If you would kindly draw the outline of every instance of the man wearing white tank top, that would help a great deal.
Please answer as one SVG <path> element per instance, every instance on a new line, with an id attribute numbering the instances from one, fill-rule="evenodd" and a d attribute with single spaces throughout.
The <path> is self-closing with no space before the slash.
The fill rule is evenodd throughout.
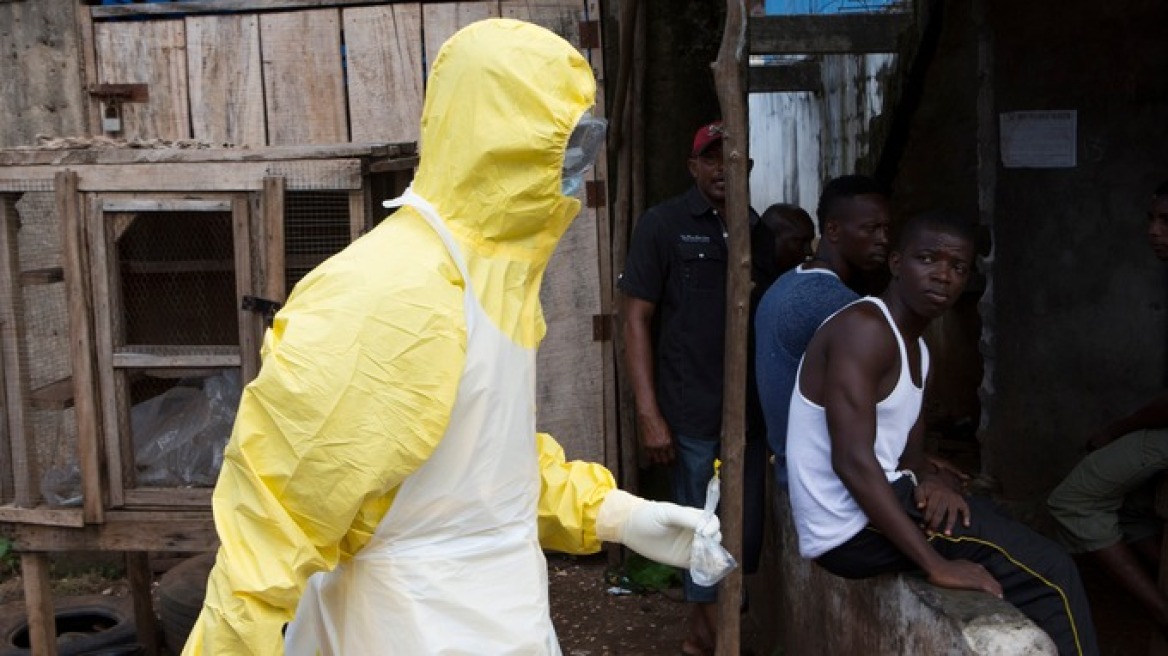
<path id="1" fill-rule="evenodd" d="M 946 214 L 931 213 L 909 218 L 888 261 L 893 277 L 884 294 L 855 301 L 822 324 L 806 350 L 790 405 L 787 448 L 790 496 L 801 554 L 838 576 L 857 578 L 920 568 L 933 585 L 983 591 L 1009 600 L 1051 636 L 1061 654 L 1099 654 L 1088 605 L 1074 562 L 1056 543 L 999 514 L 987 500 L 966 498 L 926 460 L 923 451 L 924 425 L 920 412 L 930 360 L 921 336 L 928 323 L 951 307 L 962 293 L 972 267 L 974 248 L 972 226 Z"/>

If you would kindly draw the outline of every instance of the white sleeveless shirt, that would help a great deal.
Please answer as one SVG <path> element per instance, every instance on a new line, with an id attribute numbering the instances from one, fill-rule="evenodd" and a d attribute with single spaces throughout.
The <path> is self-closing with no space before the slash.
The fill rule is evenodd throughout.
<path id="1" fill-rule="evenodd" d="M 827 425 L 825 409 L 804 397 L 797 381 L 790 403 L 787 443 L 790 499 L 801 555 L 806 558 L 815 558 L 847 541 L 867 525 L 868 518 L 832 467 L 830 437 Z M 928 374 L 929 354 L 924 341 L 920 340 L 922 388 L 913 383 L 904 341 L 883 301 L 875 297 L 866 297 L 852 303 L 871 302 L 879 307 L 895 337 L 900 355 L 900 372 L 893 391 L 876 405 L 876 424 L 875 455 L 890 483 L 904 476 L 898 466 L 910 432 L 920 413 L 923 396 L 923 382 Z"/>

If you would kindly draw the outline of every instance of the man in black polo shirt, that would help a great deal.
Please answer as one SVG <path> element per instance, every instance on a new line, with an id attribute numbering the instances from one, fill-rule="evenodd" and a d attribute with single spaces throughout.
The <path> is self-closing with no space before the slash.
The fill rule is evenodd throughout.
<path id="1" fill-rule="evenodd" d="M 622 292 L 627 365 L 634 393 L 640 442 L 650 463 L 672 466 L 674 502 L 701 508 L 720 447 L 723 388 L 727 254 L 725 217 L 725 188 L 721 122 L 714 122 L 697 130 L 688 166 L 695 183 L 688 191 L 649 209 L 635 225 L 626 265 L 618 284 Z M 743 568 L 748 574 L 757 568 L 764 514 L 765 434 L 751 366 L 748 372 L 747 442 L 745 451 Z M 689 654 L 714 653 L 716 589 L 695 585 L 685 572 L 685 599 L 695 604 L 681 652 Z M 752 210 L 750 214 L 754 289 L 751 308 L 774 279 L 774 237 Z"/>

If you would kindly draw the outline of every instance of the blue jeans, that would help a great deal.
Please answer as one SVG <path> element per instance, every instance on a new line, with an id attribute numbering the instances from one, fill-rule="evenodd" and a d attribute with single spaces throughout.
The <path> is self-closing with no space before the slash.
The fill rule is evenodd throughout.
<path id="1" fill-rule="evenodd" d="M 674 434 L 675 459 L 672 469 L 672 484 L 674 501 L 680 505 L 701 508 L 705 505 L 706 489 L 714 470 L 714 460 L 720 456 L 720 441 L 716 439 L 703 439 Z M 743 512 L 743 552 L 741 565 L 747 574 L 757 571 L 762 545 L 765 501 L 766 441 L 761 439 L 747 442 L 744 449 Z M 716 599 L 716 588 L 696 585 L 686 568 L 683 572 L 685 601 L 699 603 L 714 603 Z"/>

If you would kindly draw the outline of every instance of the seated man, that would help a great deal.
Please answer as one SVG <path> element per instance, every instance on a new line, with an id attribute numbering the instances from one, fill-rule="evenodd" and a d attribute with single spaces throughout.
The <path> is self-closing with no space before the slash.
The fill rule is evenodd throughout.
<path id="1" fill-rule="evenodd" d="M 812 245 L 815 235 L 815 229 L 810 215 L 799 206 L 785 203 L 777 203 L 768 207 L 761 216 L 762 223 L 774 234 L 774 260 L 776 267 L 776 274 L 782 274 L 813 257 Z"/>
<path id="2" fill-rule="evenodd" d="M 921 568 L 931 583 L 943 587 L 985 591 L 1010 601 L 1051 636 L 1062 655 L 1098 654 L 1088 605 L 1073 561 L 1055 543 L 996 513 L 988 501 L 965 498 L 929 465 L 923 455 L 924 426 L 920 413 L 930 360 L 921 335 L 928 324 L 955 303 L 965 287 L 974 255 L 972 228 L 945 214 L 927 214 L 910 219 L 889 259 L 892 280 L 883 295 L 855 301 L 824 323 L 807 346 L 790 404 L 787 447 L 790 497 L 801 554 L 836 575 L 853 578 Z"/>
<path id="3" fill-rule="evenodd" d="M 759 396 L 765 416 L 768 443 L 775 456 L 775 480 L 780 490 L 787 486 L 786 455 L 787 412 L 800 360 L 811 337 L 824 320 L 860 296 L 851 286 L 860 274 L 885 267 L 891 212 L 883 184 L 868 176 L 848 175 L 830 180 L 821 194 L 817 209 L 821 238 L 812 259 L 783 274 L 763 295 L 755 319 L 756 346 L 754 350 Z"/>
<path id="4" fill-rule="evenodd" d="M 1105 427 L 1089 439 L 1088 448 L 1094 451 L 1079 463 L 1049 497 L 1047 506 L 1060 526 L 1060 537 L 1072 553 L 1089 553 L 1125 588 L 1141 602 L 1164 633 L 1168 633 L 1168 600 L 1156 585 L 1154 574 L 1159 568 L 1160 533 L 1163 521 L 1155 515 L 1153 508 L 1157 474 L 1168 469 L 1168 394 L 1161 394 L 1139 410 Z M 1148 215 L 1148 237 L 1157 258 L 1168 263 L 1168 181 L 1156 188 Z"/>

